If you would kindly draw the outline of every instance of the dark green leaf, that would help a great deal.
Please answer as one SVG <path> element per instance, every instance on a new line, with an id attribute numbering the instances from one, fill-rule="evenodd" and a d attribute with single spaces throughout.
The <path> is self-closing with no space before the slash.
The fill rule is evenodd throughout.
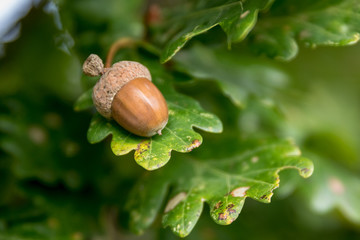
<path id="1" fill-rule="evenodd" d="M 356 43 L 360 39 L 359 35 L 360 23 L 360 2 L 357 0 L 329 0 L 314 1 L 310 0 L 302 1 L 291 1 L 279 0 L 274 3 L 268 15 L 264 15 L 258 22 L 252 33 L 253 46 L 254 51 L 267 54 L 268 56 L 283 60 L 289 60 L 294 58 L 298 51 L 298 45 L 297 41 L 302 42 L 307 46 L 314 47 L 321 45 L 334 46 L 342 46 Z"/>
<path id="2" fill-rule="evenodd" d="M 228 51 L 221 49 L 213 49 L 212 51 L 200 45 L 196 45 L 190 49 L 180 52 L 175 58 L 179 68 L 190 75 L 200 79 L 206 79 L 215 80 L 226 95 L 238 106 L 244 106 L 248 98 L 253 95 L 260 97 L 258 98 L 269 100 L 279 88 L 283 88 L 289 77 L 282 71 L 269 62 L 248 56 L 243 54 L 235 55 Z"/>
<path id="3" fill-rule="evenodd" d="M 140 38 L 143 33 L 142 12 L 142 7 L 144 3 L 144 0 L 135 0 L 131 1 L 123 0 L 108 0 L 105 2 L 101 2 L 94 0 L 79 0 L 75 2 L 67 1 L 67 7 L 73 11 L 74 19 L 70 19 L 74 21 L 75 19 L 82 28 L 78 34 L 81 38 L 78 44 L 85 45 L 99 45 L 99 42 L 95 42 L 100 40 L 102 45 L 108 47 L 113 42 L 122 37 L 131 37 Z M 81 25 L 83 24 L 88 24 L 85 26 Z"/>
<path id="4" fill-rule="evenodd" d="M 194 9 L 188 9 L 186 15 L 181 16 L 169 25 L 169 33 L 171 36 L 161 56 L 161 61 L 164 62 L 168 61 L 192 38 L 207 31 L 219 24 L 227 34 L 229 43 L 243 40 L 252 29 L 256 22 L 259 10 L 265 9 L 273 0 L 231 1 L 222 0 L 224 1 L 216 1 L 217 5 L 209 1 Z"/>
<path id="5" fill-rule="evenodd" d="M 82 111 L 92 107 L 93 106 L 92 95 L 92 90 L 93 90 L 92 88 L 82 94 L 77 100 L 75 103 L 74 108 L 75 111 Z"/>

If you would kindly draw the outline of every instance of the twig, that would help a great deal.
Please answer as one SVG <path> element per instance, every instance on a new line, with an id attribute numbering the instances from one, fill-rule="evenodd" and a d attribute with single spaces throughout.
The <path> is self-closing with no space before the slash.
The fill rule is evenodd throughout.
<path id="1" fill-rule="evenodd" d="M 119 49 L 125 48 L 132 47 L 137 44 L 137 40 L 135 40 L 131 38 L 120 38 L 120 39 L 113 43 L 110 48 L 106 59 L 105 68 L 107 68 L 111 67 L 112 62 L 116 53 Z"/>

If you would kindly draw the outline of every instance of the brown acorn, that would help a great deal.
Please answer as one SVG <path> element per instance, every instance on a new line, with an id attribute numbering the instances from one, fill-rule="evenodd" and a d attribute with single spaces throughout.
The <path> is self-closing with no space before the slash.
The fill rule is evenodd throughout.
<path id="1" fill-rule="evenodd" d="M 102 75 L 100 79 L 94 87 L 92 96 L 94 104 L 98 112 L 107 119 L 114 119 L 117 123 L 130 132 L 139 136 L 150 137 L 156 134 L 161 135 L 161 131 L 166 125 L 168 121 L 168 110 L 166 102 L 162 94 L 151 81 L 151 76 L 149 70 L 140 63 L 131 61 L 121 61 L 114 64 L 109 68 L 103 68 L 102 60 L 96 54 L 91 54 L 85 62 L 83 66 L 84 73 L 91 76 Z"/>

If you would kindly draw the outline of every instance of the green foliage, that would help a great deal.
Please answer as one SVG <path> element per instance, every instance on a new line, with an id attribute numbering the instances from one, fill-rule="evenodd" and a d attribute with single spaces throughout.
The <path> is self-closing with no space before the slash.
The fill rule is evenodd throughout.
<path id="1" fill-rule="evenodd" d="M 309 199 L 310 206 L 319 213 L 324 213 L 330 211 L 331 209 L 338 208 L 344 215 L 348 219 L 356 224 L 360 224 L 360 207 L 358 203 L 360 196 L 360 179 L 354 174 L 352 172 L 337 166 L 338 165 L 326 161 L 317 156 L 311 156 L 315 163 L 317 165 L 321 166 L 321 169 L 317 170 L 309 184 L 301 188 L 302 192 L 307 199 Z M 328 199 L 325 202 L 324 199 Z"/>
<path id="2" fill-rule="evenodd" d="M 161 66 L 156 66 L 157 62 L 155 65 L 151 65 L 153 69 L 157 67 L 160 71 L 155 71 L 152 76 L 153 80 L 162 92 L 167 102 L 169 110 L 169 121 L 163 130 L 162 135 L 158 135 L 148 138 L 140 137 L 130 133 L 113 121 L 109 121 L 97 114 L 93 118 L 90 125 L 87 136 L 90 143 L 97 143 L 105 139 L 107 136 L 112 135 L 111 147 L 114 154 L 120 156 L 128 153 L 135 149 L 134 159 L 138 164 L 148 170 L 155 170 L 165 165 L 170 159 L 172 150 L 180 152 L 189 152 L 200 146 L 202 142 L 202 138 L 200 134 L 196 133 L 192 128 L 195 127 L 204 131 L 218 133 L 222 131 L 222 125 L 220 120 L 214 115 L 204 111 L 197 102 L 190 98 L 176 93 L 168 83 L 170 79 L 163 79 Z M 75 105 L 75 109 L 83 109 L 90 106 L 91 98 L 91 90 L 81 96 Z"/>
<path id="3" fill-rule="evenodd" d="M 291 125 L 290 131 L 297 132 L 298 138 L 303 144 L 303 150 L 307 151 L 307 155 L 314 161 L 316 171 L 308 184 L 301 186 L 301 196 L 306 199 L 308 207 L 321 214 L 336 210 L 344 215 L 351 222 L 358 224 L 360 215 L 359 206 L 357 202 L 359 174 L 360 167 L 359 162 L 359 131 L 358 127 L 359 111 L 351 108 L 357 105 L 359 87 L 357 83 L 360 74 L 356 67 L 346 67 L 356 65 L 354 56 L 359 54 L 359 48 L 349 48 L 344 51 L 330 51 L 326 49 L 318 49 L 316 56 L 311 56 L 311 52 L 306 52 L 289 65 L 289 70 L 297 79 L 302 80 L 307 93 L 302 96 L 300 102 L 286 114 Z M 345 191 L 335 193 L 330 189 L 330 184 L 335 182 L 336 186 L 343 186 Z M 308 80 L 306 72 L 311 72 L 312 78 Z M 346 84 L 338 80 L 346 78 Z M 328 66 L 337 66 L 329 70 Z M 311 81 L 317 79 L 316 83 Z M 325 74 L 323 69 L 327 69 Z"/>
<path id="4" fill-rule="evenodd" d="M 244 107 L 246 103 L 252 96 L 256 96 L 261 99 L 266 100 L 272 99 L 280 89 L 285 87 L 288 77 L 285 73 L 269 62 L 265 60 L 260 60 L 251 56 L 243 54 L 235 55 L 223 49 L 214 49 L 210 50 L 201 45 L 197 45 L 190 49 L 183 51 L 176 56 L 175 60 L 178 65 L 179 70 L 183 71 L 195 78 L 206 80 L 215 80 L 221 89 L 232 101 L 236 106 Z"/>
<path id="5" fill-rule="evenodd" d="M 298 46 L 297 41 L 303 42 L 306 46 L 315 47 L 319 45 L 338 46 L 343 46 L 353 44 L 360 40 L 359 32 L 360 22 L 359 18 L 360 4 L 358 0 L 352 0 L 294 1 L 290 3 L 287 1 L 281 0 L 275 2 L 268 14 L 261 18 L 251 37 L 253 42 L 253 48 L 255 52 L 264 53 L 268 56 L 283 60 L 291 60 L 298 54 Z"/>
<path id="6" fill-rule="evenodd" d="M 181 16 L 176 15 L 178 10 L 174 11 L 174 22 L 168 25 L 169 31 L 165 33 L 169 39 L 161 58 L 163 62 L 170 60 L 190 39 L 197 35 L 202 34 L 215 26 L 220 25 L 227 35 L 229 44 L 243 40 L 248 35 L 250 31 L 254 29 L 250 37 L 251 44 L 250 46 L 255 52 L 264 53 L 271 57 L 283 60 L 290 60 L 295 57 L 298 51 L 297 39 L 309 46 L 314 47 L 318 45 L 343 46 L 356 43 L 359 39 L 359 33 L 358 29 L 360 24 L 358 16 L 360 9 L 360 3 L 356 0 L 349 0 L 341 1 L 337 0 L 325 1 L 294 1 L 290 3 L 284 0 L 276 1 L 268 12 L 260 16 L 258 23 L 256 25 L 259 11 L 269 8 L 273 1 L 269 0 L 245 1 L 233 1 L 218 1 L 214 2 L 194 1 L 201 3 L 185 5 L 190 7 L 184 9 Z"/>
<path id="7" fill-rule="evenodd" d="M 240 237 L 247 239 L 288 239 L 295 237 L 303 239 L 358 239 L 360 223 L 360 182 L 359 73 L 360 47 L 304 49 L 300 46 L 349 46 L 358 41 L 360 5 L 357 0 L 302 1 L 268 0 L 214 0 L 134 1 L 118 0 L 96 1 L 47 1 L 35 5 L 23 20 L 19 39 L 10 43 L 0 38 L 5 54 L 0 63 L 0 239 L 137 239 L 129 230 L 143 234 L 139 239 L 177 239 L 176 235 L 190 239 L 236 239 Z M 129 49 L 123 49 L 116 54 L 114 62 L 126 59 L 140 62 L 149 68 L 155 84 L 164 95 L 169 107 L 169 122 L 162 135 L 149 138 L 137 137 L 122 129 L 119 125 L 100 116 L 93 107 L 91 92 L 97 78 L 81 76 L 81 63 L 92 52 L 104 59 L 112 43 L 122 37 L 133 37 L 138 44 Z"/>
<path id="8" fill-rule="evenodd" d="M 301 176 L 310 177 L 314 168 L 310 160 L 300 157 L 300 150 L 289 142 L 285 142 L 251 143 L 242 143 L 244 149 L 233 156 L 228 158 L 199 160 L 195 159 L 185 159 L 179 160 L 162 170 L 150 175 L 145 175 L 134 188 L 127 205 L 131 215 L 131 226 L 134 231 L 141 232 L 152 223 L 164 200 L 169 186 L 173 187 L 170 198 L 165 208 L 162 221 L 164 226 L 169 226 L 173 232 L 182 237 L 187 236 L 197 223 L 203 208 L 203 203 L 207 202 L 210 206 L 210 213 L 214 221 L 223 225 L 227 225 L 233 222 L 239 215 L 247 197 L 255 199 L 262 202 L 269 203 L 275 189 L 279 186 L 280 181 L 278 172 L 287 168 L 297 168 Z"/>
<path id="9" fill-rule="evenodd" d="M 171 151 L 174 150 L 180 152 L 190 152 L 202 143 L 202 136 L 191 129 L 193 126 L 206 131 L 217 132 L 221 132 L 222 128 L 221 122 L 213 115 L 202 111 L 198 105 L 185 98 L 174 97 L 172 101 L 168 101 L 170 119 L 161 136 L 157 135 L 150 138 L 142 138 L 132 134 L 123 129 L 114 121 L 109 122 L 99 115 L 94 116 L 91 122 L 88 132 L 88 139 L 90 143 L 96 143 L 101 141 L 109 135 L 112 135 L 111 147 L 115 155 L 124 155 L 135 149 L 135 161 L 141 166 L 148 170 L 152 170 L 157 169 L 165 165 L 171 157 Z"/>
<path id="10" fill-rule="evenodd" d="M 74 105 L 74 110 L 77 111 L 82 111 L 91 108 L 93 105 L 92 94 L 93 90 L 92 88 L 82 94 L 76 101 Z"/>
<path id="11" fill-rule="evenodd" d="M 160 61 L 165 62 L 170 60 L 190 39 L 200 34 L 204 33 L 215 26 L 220 25 L 227 34 L 229 43 L 243 40 L 252 29 L 256 22 L 259 10 L 263 10 L 273 1 L 271 0 L 238 1 L 233 0 L 229 1 L 193 1 L 196 3 L 190 4 L 189 8 L 183 10 L 182 16 L 174 16 L 174 20 L 169 25 L 169 31 L 165 35 L 168 43 L 163 51 Z"/>

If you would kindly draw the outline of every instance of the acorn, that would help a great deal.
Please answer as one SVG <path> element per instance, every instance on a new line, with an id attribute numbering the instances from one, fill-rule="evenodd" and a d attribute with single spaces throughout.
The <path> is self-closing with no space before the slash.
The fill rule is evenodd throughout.
<path id="1" fill-rule="evenodd" d="M 151 76 L 149 70 L 140 63 L 132 61 L 121 61 L 114 64 L 109 68 L 105 68 L 103 63 L 99 56 L 92 54 L 84 61 L 83 71 L 86 75 L 93 76 L 97 76 L 102 75 L 94 87 L 92 97 L 96 109 L 102 116 L 108 119 L 113 119 L 121 126 L 130 132 L 139 136 L 150 137 L 156 134 L 161 135 L 161 131 L 166 125 L 168 121 L 168 108 L 165 100 L 163 96 L 156 86 L 151 81 Z"/>

